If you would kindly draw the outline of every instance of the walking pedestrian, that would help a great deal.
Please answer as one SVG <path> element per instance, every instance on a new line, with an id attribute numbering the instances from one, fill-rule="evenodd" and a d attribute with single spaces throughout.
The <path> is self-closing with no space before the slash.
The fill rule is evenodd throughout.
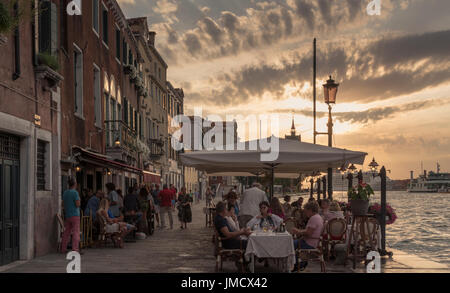
<path id="1" fill-rule="evenodd" d="M 167 184 L 164 184 L 163 189 L 159 194 L 159 198 L 161 210 L 161 220 L 162 228 L 166 228 L 165 221 L 165 215 L 167 214 L 169 219 L 170 227 L 170 229 L 173 229 L 173 221 L 172 212 L 174 209 L 174 205 L 172 202 L 173 196 L 173 192 L 169 190 Z"/>
<path id="2" fill-rule="evenodd" d="M 65 254 L 67 251 L 67 246 L 69 238 L 72 234 L 72 251 L 76 251 L 79 252 L 80 232 L 80 208 L 81 202 L 80 197 L 76 189 L 77 183 L 75 178 L 69 178 L 68 183 L 70 188 L 63 193 L 63 199 L 65 218 L 65 228 L 64 233 L 62 239 L 62 243 L 61 252 Z"/>
<path id="3" fill-rule="evenodd" d="M 206 206 L 208 207 L 212 205 L 213 198 L 212 196 L 213 194 L 210 187 L 208 187 L 206 191 Z"/>
<path id="4" fill-rule="evenodd" d="M 193 200 L 192 199 L 190 195 L 186 193 L 186 188 L 182 187 L 180 194 L 179 192 L 178 201 L 178 217 L 181 224 L 181 229 L 187 229 L 187 223 L 191 223 L 192 221 L 192 217 L 191 204 Z M 184 228 L 183 226 L 184 223 Z"/>
<path id="5" fill-rule="evenodd" d="M 158 228 L 161 228 L 160 219 L 160 202 L 158 198 L 159 198 L 160 189 L 158 184 L 154 185 L 151 192 L 154 202 L 155 217 L 156 219 Z"/>

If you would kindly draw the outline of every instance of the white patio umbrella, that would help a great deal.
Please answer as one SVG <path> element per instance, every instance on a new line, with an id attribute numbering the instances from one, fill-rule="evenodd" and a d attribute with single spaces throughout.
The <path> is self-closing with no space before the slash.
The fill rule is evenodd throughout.
<path id="1" fill-rule="evenodd" d="M 352 164 L 363 164 L 367 153 L 336 148 L 280 138 L 278 146 L 278 157 L 272 161 L 266 161 L 262 160 L 262 155 L 270 153 L 270 149 L 268 150 L 261 148 L 260 140 L 242 143 L 240 151 L 238 144 L 234 145 L 234 150 L 197 151 L 181 154 L 180 158 L 183 164 L 208 173 L 246 173 L 259 173 L 265 170 L 271 170 L 272 174 L 294 174 L 318 172 L 326 171 L 329 168 L 335 168 Z M 272 137 L 268 139 L 269 143 L 275 143 L 278 138 Z M 256 145 L 256 148 L 251 147 Z"/>

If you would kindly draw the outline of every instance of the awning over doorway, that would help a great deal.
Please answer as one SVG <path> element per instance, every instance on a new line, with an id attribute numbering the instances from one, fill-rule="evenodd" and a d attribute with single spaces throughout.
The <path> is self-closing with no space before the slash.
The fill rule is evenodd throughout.
<path id="1" fill-rule="evenodd" d="M 143 170 L 123 163 L 111 160 L 110 158 L 104 155 L 92 152 L 77 146 L 73 146 L 74 155 L 78 161 L 82 162 L 86 162 L 101 167 L 117 169 L 126 171 L 134 173 L 142 176 Z"/>

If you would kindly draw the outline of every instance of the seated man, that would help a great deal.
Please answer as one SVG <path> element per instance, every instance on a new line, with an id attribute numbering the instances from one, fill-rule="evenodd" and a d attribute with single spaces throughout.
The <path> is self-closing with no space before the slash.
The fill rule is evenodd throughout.
<path id="1" fill-rule="evenodd" d="M 269 225 L 267 226 L 272 226 L 274 230 L 279 228 L 281 224 L 284 221 L 279 216 L 272 214 L 268 212 L 269 208 L 269 203 L 266 201 L 264 201 L 259 204 L 260 212 L 261 214 L 256 216 L 247 223 L 247 227 L 250 228 L 257 226 L 261 229 L 262 229 L 265 223 Z"/>
<path id="2" fill-rule="evenodd" d="M 242 248 L 245 249 L 247 244 L 247 240 L 241 240 L 240 237 L 238 237 L 242 235 L 249 236 L 251 233 L 250 229 L 241 229 L 238 231 L 234 231 L 229 226 L 226 219 L 226 206 L 224 202 L 219 202 L 216 207 L 217 214 L 214 220 L 214 224 L 217 231 L 218 231 L 219 235 L 223 240 L 222 241 L 223 248 L 228 249 L 241 249 L 241 241 L 242 241 Z"/>
<path id="3" fill-rule="evenodd" d="M 104 197 L 104 192 L 103 194 L 102 190 L 98 190 L 95 195 L 96 196 L 93 196 L 88 200 L 84 214 L 86 216 L 92 215 L 93 222 L 94 221 L 96 220 L 97 209 L 98 210 L 101 199 L 105 198 Z"/>
<path id="4" fill-rule="evenodd" d="M 316 201 L 311 201 L 306 204 L 304 208 L 304 212 L 309 219 L 306 226 L 306 229 L 302 230 L 297 229 L 293 228 L 292 233 L 298 236 L 302 236 L 302 239 L 294 241 L 294 245 L 297 250 L 300 245 L 300 249 L 316 249 L 319 243 L 320 238 L 323 228 L 324 223 L 322 217 L 318 213 L 319 207 Z M 303 261 L 298 264 L 298 260 L 294 270 L 296 270 L 298 265 L 300 266 L 300 270 L 304 270 L 309 262 Z"/>

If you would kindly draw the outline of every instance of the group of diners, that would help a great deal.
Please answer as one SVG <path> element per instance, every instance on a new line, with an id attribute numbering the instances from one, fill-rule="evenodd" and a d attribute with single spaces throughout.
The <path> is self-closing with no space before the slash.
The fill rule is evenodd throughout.
<path id="1" fill-rule="evenodd" d="M 235 211 L 239 211 L 236 194 L 232 191 L 225 197 L 225 201 L 219 202 L 216 206 L 215 228 L 222 240 L 223 249 L 237 249 L 241 248 L 245 249 L 247 245 L 247 237 L 255 230 L 274 230 L 278 230 L 283 222 L 289 218 L 295 218 L 298 224 L 299 228 L 294 228 L 290 231 L 295 236 L 294 245 L 295 249 L 313 249 L 317 248 L 321 236 L 326 222 L 336 218 L 345 218 L 338 203 L 327 199 L 321 199 L 320 204 L 314 198 L 310 198 L 304 206 L 301 196 L 296 202 L 290 205 L 290 196 L 283 197 L 285 202 L 282 206 L 278 198 L 273 197 L 270 203 L 266 200 L 261 200 L 254 195 L 244 193 L 241 200 L 241 213 Z M 242 211 L 244 208 L 250 210 L 255 208 L 259 209 L 258 213 L 252 217 L 245 217 L 243 222 Z M 309 263 L 305 261 L 296 262 L 295 272 L 297 269 L 304 270 Z M 258 207 L 252 207 L 246 206 L 249 202 Z M 249 200 L 249 196 L 254 196 L 253 200 Z"/>

